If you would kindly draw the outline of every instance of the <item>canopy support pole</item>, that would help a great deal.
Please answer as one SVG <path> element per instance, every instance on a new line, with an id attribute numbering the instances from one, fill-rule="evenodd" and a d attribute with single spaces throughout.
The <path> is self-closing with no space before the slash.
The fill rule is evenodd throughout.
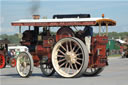
<path id="1" fill-rule="evenodd" d="M 101 36 L 101 23 L 99 23 L 99 36 Z"/>
<path id="2" fill-rule="evenodd" d="M 106 36 L 108 36 L 108 23 L 106 23 Z"/>
<path id="3" fill-rule="evenodd" d="M 19 34 L 18 36 L 21 40 L 22 38 L 21 27 L 20 25 L 19 28 Z"/>
<path id="4" fill-rule="evenodd" d="M 21 33 L 21 26 L 19 26 L 19 33 Z"/>
<path id="5" fill-rule="evenodd" d="M 30 27 L 29 25 L 29 29 L 30 31 Z"/>

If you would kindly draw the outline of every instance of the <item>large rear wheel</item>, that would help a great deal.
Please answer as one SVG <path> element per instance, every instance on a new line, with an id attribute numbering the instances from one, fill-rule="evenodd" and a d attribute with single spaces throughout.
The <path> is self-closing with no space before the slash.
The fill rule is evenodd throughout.
<path id="1" fill-rule="evenodd" d="M 17 63 L 16 67 L 18 72 L 21 77 L 28 77 L 32 74 L 33 64 L 33 60 L 31 54 L 27 52 L 22 52 L 18 55 L 17 59 Z"/>
<path id="2" fill-rule="evenodd" d="M 54 47 L 52 53 L 52 63 L 55 70 L 60 76 L 65 77 L 69 77 L 67 78 L 74 77 L 78 77 L 83 74 L 83 73 L 87 67 L 88 65 L 88 53 L 87 49 L 85 45 L 80 39 L 72 37 L 73 38 L 64 38 L 58 41 Z"/>
<path id="3" fill-rule="evenodd" d="M 85 76 L 95 76 L 102 72 L 104 70 L 103 66 L 102 68 L 87 68 L 85 72 L 84 73 Z"/>

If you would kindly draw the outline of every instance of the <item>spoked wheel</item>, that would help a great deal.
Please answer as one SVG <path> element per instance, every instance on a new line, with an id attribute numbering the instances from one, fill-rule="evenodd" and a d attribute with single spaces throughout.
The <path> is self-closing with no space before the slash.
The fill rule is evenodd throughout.
<path id="1" fill-rule="evenodd" d="M 43 75 L 48 76 L 52 76 L 55 72 L 54 68 L 53 68 L 52 64 L 47 63 L 43 63 L 43 65 L 41 62 L 40 66 L 41 70 L 43 74 Z"/>
<path id="2" fill-rule="evenodd" d="M 102 72 L 104 70 L 103 66 L 102 68 L 87 68 L 85 72 L 84 73 L 85 76 L 95 76 Z"/>
<path id="3" fill-rule="evenodd" d="M 5 64 L 5 59 L 4 55 L 0 54 L 0 69 L 3 68 L 4 68 Z"/>
<path id="4" fill-rule="evenodd" d="M 16 59 L 15 58 L 11 58 L 10 63 L 11 67 L 15 67 L 16 65 Z"/>
<path id="5" fill-rule="evenodd" d="M 69 77 L 67 78 L 74 77 L 78 77 L 83 74 L 83 73 L 87 67 L 88 65 L 88 53 L 87 49 L 85 45 L 80 39 L 72 37 L 73 38 L 64 38 L 58 41 L 54 47 L 52 53 L 52 63 L 55 70 L 60 76 L 65 77 Z"/>
<path id="6" fill-rule="evenodd" d="M 32 74 L 33 64 L 33 60 L 31 55 L 27 52 L 22 52 L 18 55 L 17 60 L 17 66 L 16 64 L 17 70 L 18 72 L 21 77 L 28 77 Z"/>

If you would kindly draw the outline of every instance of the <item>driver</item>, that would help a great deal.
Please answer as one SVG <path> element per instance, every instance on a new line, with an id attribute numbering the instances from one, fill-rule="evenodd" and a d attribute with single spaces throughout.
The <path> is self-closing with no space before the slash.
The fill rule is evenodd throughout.
<path id="1" fill-rule="evenodd" d="M 91 40 L 91 38 L 93 35 L 93 28 L 90 26 L 85 26 L 84 31 L 84 35 L 82 36 L 85 36 L 85 40 L 88 51 L 90 53 Z"/>

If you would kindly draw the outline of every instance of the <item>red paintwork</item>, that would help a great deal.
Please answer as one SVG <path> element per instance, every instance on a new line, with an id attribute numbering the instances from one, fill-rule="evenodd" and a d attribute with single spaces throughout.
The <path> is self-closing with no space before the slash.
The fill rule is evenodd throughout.
<path id="1" fill-rule="evenodd" d="M 34 66 L 38 67 L 39 65 L 39 60 L 40 60 L 38 56 L 37 55 L 33 55 L 34 65 Z"/>
<path id="2" fill-rule="evenodd" d="M 14 58 L 12 59 L 11 60 L 11 67 L 15 67 L 16 65 L 16 59 Z"/>
<path id="3" fill-rule="evenodd" d="M 23 45 L 28 45 L 28 46 L 32 44 L 29 42 L 23 41 L 19 42 Z"/>
<path id="4" fill-rule="evenodd" d="M 4 67 L 5 65 L 5 59 L 4 55 L 0 53 L 0 69 Z"/>
<path id="5" fill-rule="evenodd" d="M 51 62 L 51 58 L 52 48 L 55 43 L 56 42 L 61 39 L 65 37 L 73 37 L 74 35 L 74 33 L 71 28 L 67 27 L 62 27 L 57 31 L 56 36 L 48 36 L 50 35 L 46 36 L 43 36 L 42 41 L 41 39 L 40 44 L 36 44 L 35 51 L 36 52 L 29 52 L 32 54 L 34 62 L 34 66 L 38 67 L 40 63 L 40 57 L 47 56 L 48 58 L 48 62 Z M 23 41 L 20 43 L 23 45 L 31 46 L 31 42 L 32 38 L 31 40 L 29 39 L 25 39 L 27 38 L 23 36 Z M 29 31 L 25 31 L 24 33 L 26 37 L 27 36 L 28 38 L 27 34 L 28 35 L 30 36 L 28 37 L 32 37 L 30 35 L 31 35 L 33 35 L 28 33 L 31 33 Z"/>
<path id="6" fill-rule="evenodd" d="M 107 65 L 107 61 L 106 50 L 106 45 L 108 42 L 108 37 L 106 36 L 95 36 L 97 37 L 92 37 L 91 51 L 91 56 L 89 58 L 89 63 L 88 67 L 103 67 Z M 99 55 L 98 52 L 98 48 L 99 50 Z"/>
<path id="7" fill-rule="evenodd" d="M 40 57 L 47 56 L 48 58 L 48 62 L 51 63 L 51 55 L 53 46 L 55 43 L 56 42 L 61 39 L 67 37 L 74 37 L 75 35 L 75 34 L 71 28 L 69 27 L 62 27 L 57 31 L 56 36 L 49 36 L 51 35 L 45 36 L 41 36 L 43 37 L 41 41 L 40 39 L 40 44 L 36 44 L 35 51 L 36 52 L 29 52 L 32 54 L 34 62 L 34 66 L 38 67 L 40 63 Z M 106 47 L 106 45 L 108 41 L 108 37 L 106 36 L 95 36 L 97 37 L 92 37 L 91 48 L 91 52 L 89 58 L 89 62 L 88 67 L 103 67 L 107 65 Z M 31 46 L 31 40 L 27 39 L 26 43 L 25 41 L 22 41 L 21 43 L 22 45 L 26 45 Z M 98 53 L 98 48 L 99 50 L 99 56 Z M 26 33 L 26 34 L 31 35 L 27 33 L 29 33 L 30 32 Z M 84 41 L 84 39 L 80 39 L 83 41 Z M 30 37 L 32 36 L 28 36 Z M 26 38 L 25 39 L 26 41 Z"/>
<path id="8" fill-rule="evenodd" d="M 62 27 L 57 31 L 56 36 L 56 41 L 57 41 L 63 38 L 67 37 L 71 37 L 75 36 L 75 35 L 73 31 L 70 27 Z"/>
<path id="9" fill-rule="evenodd" d="M 40 60 L 39 56 L 44 57 L 42 56 L 47 56 L 48 58 L 48 62 L 51 62 L 51 48 L 43 48 L 43 46 L 41 45 L 37 45 L 36 48 L 36 52 L 32 53 L 31 53 L 33 57 L 34 62 L 34 66 L 38 67 L 40 64 Z"/>
<path id="10" fill-rule="evenodd" d="M 81 22 L 36 22 L 38 23 L 34 22 L 22 23 L 14 23 L 16 22 L 12 23 L 11 22 L 12 26 L 50 26 L 54 27 L 55 26 L 59 27 L 64 26 L 81 26 L 92 25 L 96 25 L 96 21 L 87 21 L 89 22 L 85 21 L 86 22 L 83 21 Z"/>

